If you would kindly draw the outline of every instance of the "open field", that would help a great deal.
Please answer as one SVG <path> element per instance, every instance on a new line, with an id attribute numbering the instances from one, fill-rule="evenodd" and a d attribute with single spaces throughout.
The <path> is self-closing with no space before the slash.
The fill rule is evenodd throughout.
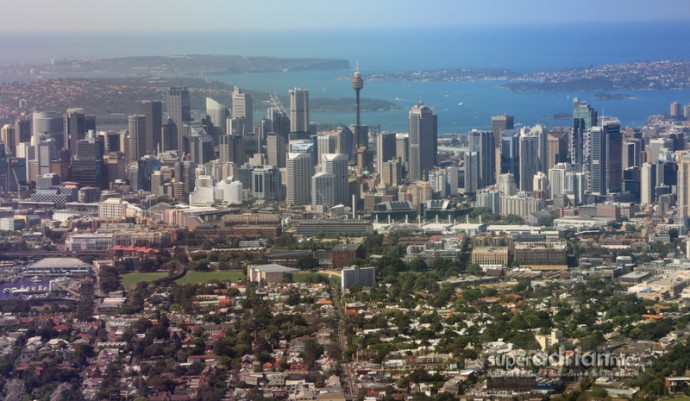
<path id="1" fill-rule="evenodd" d="M 245 277 L 244 273 L 239 271 L 227 271 L 205 272 L 188 271 L 185 276 L 175 281 L 178 284 L 198 284 L 208 282 L 215 280 L 224 281 L 229 280 L 234 282 L 240 279 L 244 279 Z"/>
<path id="2" fill-rule="evenodd" d="M 134 272 L 121 275 L 121 281 L 124 287 L 129 291 L 135 288 L 138 283 L 143 282 L 148 282 L 167 276 L 167 272 Z"/>

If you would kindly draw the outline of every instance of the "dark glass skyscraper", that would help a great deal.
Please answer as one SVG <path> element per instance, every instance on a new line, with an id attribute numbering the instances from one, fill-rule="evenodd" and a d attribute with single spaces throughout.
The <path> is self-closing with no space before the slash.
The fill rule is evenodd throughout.
<path id="1" fill-rule="evenodd" d="M 592 127 L 590 139 L 591 156 L 590 179 L 590 189 L 593 194 L 602 195 L 619 192 L 622 190 L 622 134 L 620 128 L 619 119 L 602 117 L 598 126 Z"/>
<path id="2" fill-rule="evenodd" d="M 585 146 L 584 134 L 597 124 L 597 112 L 592 107 L 576 98 L 574 98 L 573 103 L 574 107 L 573 114 L 573 129 L 570 142 L 570 162 L 574 164 L 581 164 L 586 162 L 587 156 L 584 151 Z"/>
<path id="3" fill-rule="evenodd" d="M 143 153 L 152 154 L 158 150 L 159 146 L 162 148 L 162 103 L 159 101 L 143 101 L 141 104 L 141 114 L 145 116 L 145 128 L 144 148 Z"/>
<path id="4" fill-rule="evenodd" d="M 409 139 L 409 177 L 410 181 L 414 181 L 425 180 L 428 176 L 428 172 L 433 169 L 437 162 L 437 115 L 433 113 L 432 109 L 421 103 L 412 107 L 409 113 L 408 123 Z"/>
<path id="5" fill-rule="evenodd" d="M 177 145 L 176 149 L 188 153 L 189 151 L 188 142 L 188 130 L 184 128 L 191 120 L 191 114 L 190 97 L 188 89 L 180 87 L 171 87 L 167 97 L 167 109 L 169 116 L 173 121 L 177 129 Z"/>

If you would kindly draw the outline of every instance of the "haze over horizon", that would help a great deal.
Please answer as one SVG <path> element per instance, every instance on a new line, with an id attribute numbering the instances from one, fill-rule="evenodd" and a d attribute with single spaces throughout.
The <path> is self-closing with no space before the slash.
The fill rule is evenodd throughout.
<path id="1" fill-rule="evenodd" d="M 0 33 L 39 32 L 189 31 L 238 30 L 292 30 L 369 28 L 463 26 L 519 26 L 523 25 L 633 22 L 690 21 L 690 9 L 686 0 L 669 0 L 662 3 L 645 0 L 613 0 L 609 1 L 581 0 L 576 9 L 597 11 L 573 13 L 573 4 L 548 0 L 534 0 L 527 2 L 501 1 L 469 1 L 441 0 L 422 3 L 411 0 L 402 0 L 394 2 L 371 2 L 364 0 L 333 2 L 310 0 L 288 3 L 278 0 L 269 0 L 258 2 L 230 2 L 223 0 L 201 0 L 193 3 L 181 0 L 155 1 L 124 0 L 99 3 L 97 8 L 90 0 L 65 0 L 58 2 L 47 0 L 35 0 L 28 2 L 12 2 L 3 5 L 3 14 L 7 16 L 25 14 L 30 9 L 31 23 L 27 24 L 27 18 L 5 18 L 0 28 Z M 55 18 L 68 10 L 71 18 Z"/>

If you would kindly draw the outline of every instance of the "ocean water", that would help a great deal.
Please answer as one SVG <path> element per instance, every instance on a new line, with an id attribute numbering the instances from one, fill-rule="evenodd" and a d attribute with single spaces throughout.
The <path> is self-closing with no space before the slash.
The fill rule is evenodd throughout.
<path id="1" fill-rule="evenodd" d="M 253 90 L 272 91 L 284 94 L 292 87 L 309 88 L 311 97 L 354 97 L 349 81 L 337 78 L 350 76 L 356 63 L 365 76 L 365 86 L 361 96 L 395 101 L 402 109 L 396 111 L 363 113 L 363 124 L 380 124 L 383 130 L 403 131 L 407 129 L 407 109 L 420 100 L 434 108 L 439 116 L 439 130 L 443 133 L 453 133 L 489 127 L 491 115 L 505 113 L 515 115 L 516 122 L 528 125 L 543 123 L 551 126 L 570 123 L 546 119 L 554 114 L 571 111 L 572 97 L 577 96 L 593 105 L 600 113 L 619 117 L 625 126 L 639 126 L 649 115 L 667 112 L 671 101 L 690 103 L 690 91 L 626 91 L 634 99 L 597 101 L 592 93 L 515 93 L 499 88 L 501 82 L 491 81 L 455 83 L 437 82 L 384 82 L 366 81 L 367 73 L 406 71 L 461 67 L 486 67 L 509 68 L 523 72 L 560 69 L 621 62 L 656 60 L 686 60 L 690 54 L 690 23 L 660 23 L 572 24 L 528 26 L 472 27 L 445 27 L 418 29 L 371 29 L 361 30 L 202 32 L 116 33 L 0 33 L 0 63 L 43 62 L 53 59 L 79 59 L 155 55 L 190 54 L 235 54 L 253 56 L 338 58 L 349 60 L 352 69 L 347 71 L 299 72 L 216 76 L 218 80 Z M 355 118 L 349 113 L 311 113 L 311 120 L 318 123 L 351 123 Z M 260 105 L 255 105 L 256 113 L 262 113 Z"/>

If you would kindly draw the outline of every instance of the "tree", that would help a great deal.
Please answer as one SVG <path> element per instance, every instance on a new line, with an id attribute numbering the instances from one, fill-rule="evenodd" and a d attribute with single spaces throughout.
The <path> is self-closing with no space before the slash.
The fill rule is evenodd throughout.
<path id="1" fill-rule="evenodd" d="M 421 258 L 416 258 L 409 263 L 410 270 L 418 272 L 425 271 L 429 268 L 428 267 L 425 261 Z"/>
<path id="2" fill-rule="evenodd" d="M 297 259 L 296 263 L 296 267 L 301 270 L 312 270 L 318 268 L 319 264 L 319 260 L 313 256 L 309 255 L 310 256 L 304 256 Z"/>

